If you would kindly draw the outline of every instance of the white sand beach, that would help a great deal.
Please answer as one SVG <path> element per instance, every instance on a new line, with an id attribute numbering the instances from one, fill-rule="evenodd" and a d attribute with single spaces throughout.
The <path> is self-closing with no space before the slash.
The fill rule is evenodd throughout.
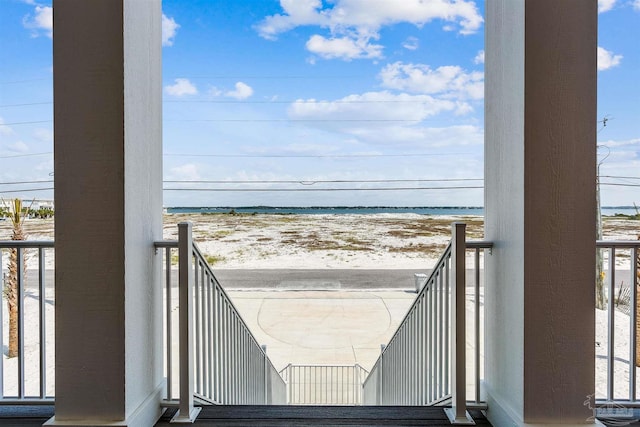
<path id="1" fill-rule="evenodd" d="M 285 269 L 315 269 L 330 268 L 363 269 L 429 269 L 438 258 L 449 240 L 452 222 L 466 222 L 468 240 L 483 240 L 483 220 L 482 216 L 466 215 L 455 216 L 407 214 L 344 214 L 336 215 L 212 214 L 164 214 L 164 239 L 177 239 L 177 224 L 189 220 L 193 225 L 194 239 L 213 267 L 221 269 L 258 269 L 262 268 Z M 640 224 L 636 221 L 610 217 L 604 219 L 604 238 L 611 240 L 636 240 L 640 234 Z M 54 219 L 28 219 L 25 223 L 25 231 L 29 240 L 52 240 L 54 236 Z M 11 234 L 10 220 L 0 221 L 0 240 L 10 240 Z M 49 255 L 46 264 L 47 268 L 54 268 L 54 257 Z M 35 268 L 37 261 L 34 256 L 28 256 L 28 265 Z M 5 255 L 2 266 L 4 271 L 8 260 Z M 617 262 L 626 262 L 623 257 Z"/>
<path id="2" fill-rule="evenodd" d="M 164 217 L 164 239 L 177 239 L 177 223 L 188 220 L 193 223 L 194 238 L 214 269 L 430 269 L 449 240 L 452 221 L 460 221 L 468 223 L 468 240 L 483 240 L 483 219 L 477 216 L 430 216 L 410 214 L 336 215 L 229 215 L 172 214 Z M 280 309 L 271 310 L 270 326 L 263 323 L 264 310 L 279 306 L 275 300 L 280 295 L 284 299 L 300 298 L 300 294 L 272 293 L 259 295 L 236 290 L 229 293 L 250 326 L 255 329 L 254 334 L 268 344 L 280 367 L 287 361 L 303 363 L 305 354 L 314 356 L 307 363 L 327 363 L 327 358 L 317 359 L 320 352 L 334 359 L 333 363 L 359 363 L 370 369 L 381 342 L 388 338 L 411 304 L 412 294 L 372 294 L 368 297 L 361 292 L 313 296 L 320 304 L 333 299 L 352 312 L 348 316 L 371 316 L 371 303 L 388 308 L 393 301 L 392 316 L 383 318 L 380 324 L 373 322 L 370 334 L 361 327 L 354 334 L 346 328 L 332 327 L 332 337 L 325 337 L 320 350 L 291 338 L 302 332 L 295 328 L 280 333 L 271 326 L 280 322 L 291 325 L 291 317 L 300 314 L 283 312 L 281 319 L 276 318 Z M 36 289 L 27 289 L 25 303 L 26 394 L 33 395 L 38 393 L 39 347 L 38 295 Z M 616 311 L 615 367 L 616 397 L 623 398 L 628 395 L 629 315 Z M 46 295 L 47 377 L 46 391 L 50 394 L 54 392 L 55 374 L 53 369 L 54 343 L 54 295 L 52 287 L 48 287 Z M 596 310 L 597 343 L 596 347 L 597 385 L 598 396 L 604 396 L 606 380 L 606 313 Z M 640 230 L 638 221 L 608 218 L 604 223 L 605 240 L 636 240 Z M 29 240 L 53 240 L 53 220 L 28 219 L 24 225 Z M 17 393 L 17 359 L 1 358 L 4 374 L 3 392 L 6 396 Z M 3 352 L 6 356 L 8 320 L 6 303 L 2 300 Z M 28 274 L 37 277 L 37 255 L 27 254 Z M 10 221 L 0 221 L 0 240 L 8 240 L 10 236 Z M 53 251 L 47 250 L 46 266 L 49 275 L 54 266 Z M 622 256 L 615 261 L 618 267 L 628 269 L 630 258 Z M 8 250 L 2 253 L 2 271 L 7 272 Z M 296 304 L 286 306 L 295 311 Z"/>

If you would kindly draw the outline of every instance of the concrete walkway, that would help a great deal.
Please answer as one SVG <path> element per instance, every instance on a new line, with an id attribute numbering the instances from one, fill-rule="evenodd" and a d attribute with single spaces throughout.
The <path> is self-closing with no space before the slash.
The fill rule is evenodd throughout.
<path id="1" fill-rule="evenodd" d="M 357 363 L 369 371 L 380 354 L 380 345 L 388 342 L 416 297 L 415 292 L 408 290 L 300 290 L 249 290 L 227 289 L 228 294 L 260 344 L 267 344 L 267 353 L 277 369 L 281 370 L 288 364 L 339 364 L 352 365 Z"/>

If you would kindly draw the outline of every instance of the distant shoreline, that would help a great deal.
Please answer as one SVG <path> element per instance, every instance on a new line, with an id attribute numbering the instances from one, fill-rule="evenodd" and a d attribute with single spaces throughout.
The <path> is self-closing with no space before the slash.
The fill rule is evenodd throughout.
<path id="1" fill-rule="evenodd" d="M 406 213 L 424 215 L 467 215 L 484 216 L 484 208 L 476 206 L 421 206 L 417 207 L 407 206 L 288 206 L 281 207 L 275 206 L 224 206 L 216 207 L 200 206 L 196 207 L 180 206 L 165 207 L 164 212 L 170 214 L 274 214 L 282 215 L 299 214 L 309 215 L 330 214 L 340 215 L 345 214 L 401 214 Z M 602 208 L 603 216 L 628 215 L 636 215 L 636 209 L 632 206 L 611 206 Z"/>

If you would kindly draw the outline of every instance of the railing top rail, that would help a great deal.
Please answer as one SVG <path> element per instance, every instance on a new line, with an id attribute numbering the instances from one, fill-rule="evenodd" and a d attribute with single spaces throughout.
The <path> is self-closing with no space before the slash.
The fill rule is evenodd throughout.
<path id="1" fill-rule="evenodd" d="M 466 246 L 467 248 L 471 248 L 488 249 L 493 248 L 494 244 L 490 241 L 468 241 L 466 242 Z"/>
<path id="2" fill-rule="evenodd" d="M 26 248 L 26 249 L 49 248 L 54 248 L 55 244 L 53 240 L 0 240 L 0 248 L 5 249 Z"/>
<path id="3" fill-rule="evenodd" d="M 153 245 L 157 248 L 177 248 L 178 246 L 178 241 L 176 240 L 164 240 L 160 241 L 155 241 Z"/>
<path id="4" fill-rule="evenodd" d="M 631 240 L 627 241 L 621 240 L 597 240 L 596 243 L 596 247 L 601 248 L 640 248 L 640 240 Z"/>
<path id="5" fill-rule="evenodd" d="M 0 241 L 0 248 L 54 248 L 54 241 L 31 241 L 27 240 L 19 241 L 7 240 L 9 241 Z"/>

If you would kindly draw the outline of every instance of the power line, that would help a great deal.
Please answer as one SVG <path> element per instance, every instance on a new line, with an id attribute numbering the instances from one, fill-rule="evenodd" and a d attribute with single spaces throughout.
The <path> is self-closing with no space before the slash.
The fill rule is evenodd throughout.
<path id="1" fill-rule="evenodd" d="M 640 187 L 640 184 L 633 184 L 615 183 L 600 183 L 600 185 L 616 186 L 631 187 Z"/>
<path id="2" fill-rule="evenodd" d="M 43 152 L 39 153 L 25 154 L 14 155 L 10 155 L 0 156 L 0 159 L 7 158 L 11 158 L 30 157 L 39 156 L 53 154 L 53 152 Z"/>
<path id="3" fill-rule="evenodd" d="M 469 189 L 483 189 L 483 186 L 451 186 L 447 187 L 389 187 L 367 188 L 268 188 L 246 189 L 212 188 L 163 188 L 163 191 L 183 191 L 206 192 L 311 192 L 309 191 L 318 192 L 347 191 L 390 191 L 425 190 L 446 190 Z"/>
<path id="4" fill-rule="evenodd" d="M 164 119 L 163 122 L 240 122 L 257 123 L 278 122 L 282 123 L 293 122 L 384 122 L 423 122 L 423 119 Z"/>
<path id="5" fill-rule="evenodd" d="M 480 178 L 461 178 L 457 179 L 387 179 L 351 180 L 273 180 L 164 180 L 163 183 L 185 183 L 218 184 L 285 184 L 283 183 L 292 184 L 313 185 L 319 183 L 384 183 L 407 182 L 446 182 L 469 181 L 484 181 Z"/>
<path id="6" fill-rule="evenodd" d="M 600 175 L 600 178 L 605 178 L 624 179 L 631 179 L 640 180 L 640 177 L 628 176 L 622 176 L 604 175 Z"/>
<path id="7" fill-rule="evenodd" d="M 202 79 L 266 79 L 271 80 L 284 79 L 282 80 L 290 79 L 294 80 L 301 79 L 317 80 L 338 79 L 362 79 L 368 77 L 361 75 L 283 75 L 281 76 L 275 75 L 212 75 L 210 76 L 193 76 L 165 77 L 165 80 L 169 81 L 179 79 L 197 80 Z"/>
<path id="8" fill-rule="evenodd" d="M 240 189 L 218 188 L 163 188 L 163 191 L 207 192 L 308 192 L 361 191 L 405 191 L 428 190 L 449 190 L 472 189 L 484 189 L 484 186 L 448 186 L 446 187 L 389 187 L 367 188 L 276 188 Z M 50 191 L 55 189 L 52 187 L 15 190 L 1 190 L 0 194 L 21 193 L 41 191 Z M 614 185 L 630 187 L 640 187 L 640 185 L 632 184 L 602 184 L 605 185 Z"/>
<path id="9" fill-rule="evenodd" d="M 0 123 L 0 126 L 7 126 L 12 125 L 10 126 L 19 125 L 31 124 L 48 123 L 53 122 L 53 120 L 42 120 L 38 121 L 32 121 L 18 122 L 4 123 Z"/>
<path id="10" fill-rule="evenodd" d="M 212 122 L 235 123 L 269 123 L 312 122 L 319 122 L 323 123 L 332 122 L 363 122 L 368 123 L 372 122 L 383 123 L 389 123 L 424 122 L 424 119 L 164 119 L 163 122 L 195 123 L 196 122 Z M 8 123 L 0 123 L 0 126 L 9 126 L 45 123 L 50 123 L 54 120 L 40 120 L 38 121 L 12 122 Z"/>
<path id="11" fill-rule="evenodd" d="M 171 157 L 207 157 L 230 158 L 364 158 L 387 157 L 421 157 L 444 156 L 453 156 L 472 155 L 472 153 L 418 153 L 396 154 L 344 154 L 322 155 L 290 155 L 248 154 L 201 154 L 179 153 L 165 153 L 164 156 Z"/>
<path id="12" fill-rule="evenodd" d="M 0 82 L 0 85 L 11 84 L 27 83 L 29 82 L 47 80 L 52 80 L 52 78 L 36 78 L 32 79 L 27 79 L 23 80 L 11 81 Z"/>
<path id="13" fill-rule="evenodd" d="M 251 154 L 212 154 L 190 153 L 164 153 L 163 156 L 168 157 L 203 157 L 226 158 L 374 158 L 379 157 L 383 158 L 388 157 L 425 157 L 448 156 L 461 156 L 472 155 L 472 153 L 410 153 L 388 154 L 343 154 L 321 155 L 307 155 Z M 39 153 L 12 155 L 0 156 L 0 159 L 5 158 L 29 157 L 53 154 L 53 152 L 43 152 Z"/>
<path id="14" fill-rule="evenodd" d="M 262 184 L 277 183 L 297 183 L 305 185 L 310 185 L 318 183 L 379 183 L 402 182 L 445 182 L 468 181 L 483 181 L 483 178 L 445 178 L 441 179 L 385 179 L 351 180 L 313 180 L 309 179 L 287 180 L 163 180 L 163 183 L 204 183 L 227 184 L 251 184 L 258 183 Z M 32 181 L 22 181 L 0 182 L 0 185 L 13 185 L 24 184 L 47 183 L 53 183 L 55 180 L 34 180 Z"/>
<path id="15" fill-rule="evenodd" d="M 29 192 L 42 191 L 54 190 L 54 188 L 53 187 L 49 187 L 47 188 L 37 188 L 33 189 L 13 190 L 4 190 L 0 191 L 0 194 L 17 193 Z"/>
<path id="16" fill-rule="evenodd" d="M 295 100 L 245 100 L 239 101 L 220 99 L 213 100 L 164 100 L 163 103 L 208 103 L 231 104 L 292 104 L 300 102 L 304 104 L 376 104 L 399 103 L 423 103 L 430 102 L 427 100 L 376 100 L 336 100 L 332 101 L 328 100 L 316 100 L 310 101 L 297 99 Z"/>
<path id="17" fill-rule="evenodd" d="M 0 182 L 0 185 L 18 185 L 27 184 L 46 183 L 52 183 L 55 181 L 53 180 L 36 180 L 34 181 L 25 181 L 5 182 Z"/>
<path id="18" fill-rule="evenodd" d="M 335 100 L 315 100 L 311 101 L 295 99 L 297 100 L 242 100 L 242 101 L 222 99 L 215 99 L 211 100 L 164 100 L 163 104 L 196 104 L 200 103 L 207 104 L 237 104 L 241 105 L 246 104 L 292 104 L 300 102 L 307 104 L 419 104 L 429 102 L 426 100 L 420 100 L 416 99 L 410 100 Z M 25 106 L 46 105 L 52 105 L 53 101 L 38 102 L 11 104 L 0 105 L 0 108 L 21 107 Z"/>
<path id="19" fill-rule="evenodd" d="M 310 185 L 330 183 L 389 183 L 412 182 L 455 182 L 484 181 L 484 178 L 443 178 L 441 179 L 347 179 L 326 180 L 322 179 L 303 179 L 281 180 L 163 180 L 162 183 L 179 184 L 183 183 L 188 184 L 293 184 Z M 54 183 L 54 180 L 34 180 L 30 181 L 22 181 L 0 182 L 0 185 L 18 185 L 48 183 Z M 600 183 L 603 185 L 628 186 L 640 186 L 640 184 L 620 183 Z M 633 178 L 631 177 L 616 177 L 619 178 Z M 640 179 L 640 177 L 636 177 L 633 179 Z"/>
<path id="20" fill-rule="evenodd" d="M 42 105 L 52 105 L 54 101 L 50 101 L 46 102 L 38 102 L 26 103 L 14 104 L 10 104 L 0 105 L 0 108 L 17 107 L 27 106 Z"/>

